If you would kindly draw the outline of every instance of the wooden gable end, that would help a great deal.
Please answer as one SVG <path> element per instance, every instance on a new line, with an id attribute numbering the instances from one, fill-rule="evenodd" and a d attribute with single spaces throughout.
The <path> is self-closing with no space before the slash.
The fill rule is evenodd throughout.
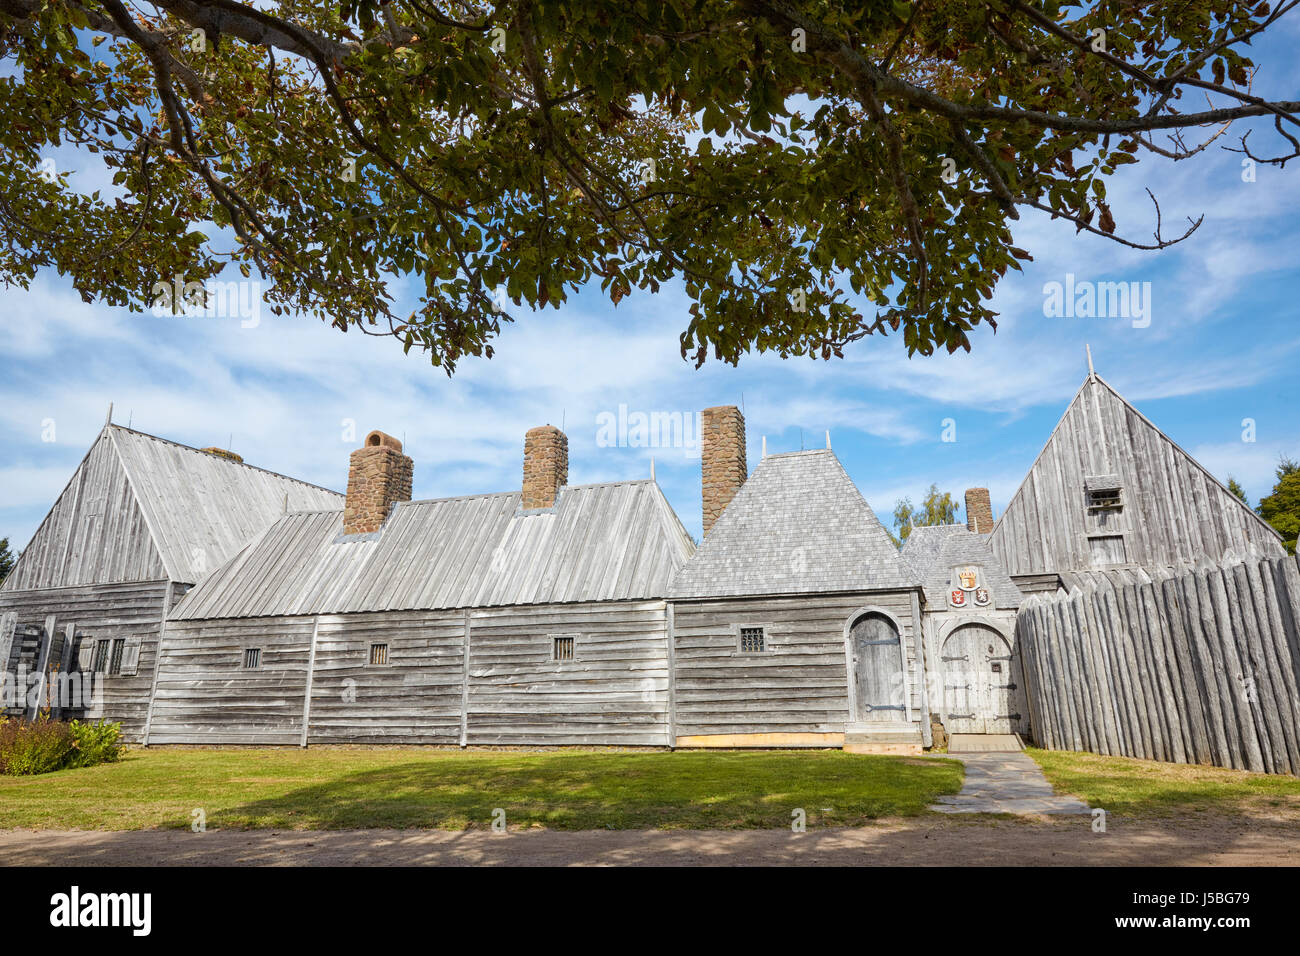
<path id="1" fill-rule="evenodd" d="M 1206 470 L 1100 378 L 1093 375 L 1080 389 L 991 533 L 989 544 L 1012 576 L 1126 565 L 1157 567 L 1186 565 L 1205 557 L 1217 562 L 1229 549 L 1244 551 L 1252 545 L 1272 554 L 1279 546 L 1279 536 Z"/>
<path id="2" fill-rule="evenodd" d="M 101 433 L 2 585 L 5 591 L 40 589 L 85 585 L 165 580 L 168 575 L 115 446 L 106 430 Z"/>

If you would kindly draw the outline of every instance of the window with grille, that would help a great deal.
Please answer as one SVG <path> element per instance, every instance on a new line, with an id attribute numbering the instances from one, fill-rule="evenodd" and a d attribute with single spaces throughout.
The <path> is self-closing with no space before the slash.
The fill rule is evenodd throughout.
<path id="1" fill-rule="evenodd" d="M 566 637 L 555 637 L 553 640 L 553 661 L 569 661 L 574 659 L 574 650 L 575 640 L 571 635 Z"/>
<path id="2" fill-rule="evenodd" d="M 110 651 L 111 641 L 107 639 L 101 639 L 96 641 L 92 665 L 92 671 L 98 673 L 104 672 L 110 659 Z"/>
<path id="3" fill-rule="evenodd" d="M 1097 488 L 1088 490 L 1088 509 L 1118 509 L 1122 507 L 1122 497 L 1120 488 Z"/>
<path id="4" fill-rule="evenodd" d="M 389 648 L 387 643 L 374 643 L 370 644 L 369 663 L 372 665 L 386 665 L 389 661 L 388 652 Z"/>
<path id="5" fill-rule="evenodd" d="M 125 639 L 115 639 L 112 643 L 110 660 L 108 669 L 108 673 L 112 675 L 120 674 L 122 667 L 122 661 L 125 644 Z"/>
<path id="6" fill-rule="evenodd" d="M 261 648 L 245 648 L 243 664 L 244 669 L 259 669 L 261 658 Z"/>
<path id="7" fill-rule="evenodd" d="M 765 636 L 763 627 L 742 627 L 739 632 L 740 638 L 740 652 L 745 653 L 762 653 L 765 649 Z"/>

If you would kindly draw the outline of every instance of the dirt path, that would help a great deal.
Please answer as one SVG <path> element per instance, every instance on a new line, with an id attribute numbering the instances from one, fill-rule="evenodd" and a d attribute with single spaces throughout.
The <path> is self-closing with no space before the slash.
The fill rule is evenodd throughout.
<path id="1" fill-rule="evenodd" d="M 798 835 L 785 831 L 483 831 L 215 831 L 0 831 L 0 865 L 469 865 L 876 865 L 1300 865 L 1300 830 L 1294 822 L 1263 818 L 1197 815 L 1194 820 L 1109 820 L 1108 833 L 1093 833 L 1089 817 L 1067 821 L 895 820 L 864 828 L 813 830 Z"/>

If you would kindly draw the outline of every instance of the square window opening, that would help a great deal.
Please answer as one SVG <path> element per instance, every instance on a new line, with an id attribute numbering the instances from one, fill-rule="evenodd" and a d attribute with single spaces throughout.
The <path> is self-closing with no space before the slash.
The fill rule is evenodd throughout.
<path id="1" fill-rule="evenodd" d="M 574 659 L 575 639 L 571 636 L 565 637 L 557 637 L 553 639 L 553 661 L 570 661 Z"/>
<path id="2" fill-rule="evenodd" d="M 739 631 L 739 648 L 742 653 L 760 653 L 766 651 L 765 632 L 763 627 L 742 627 Z"/>
<path id="3" fill-rule="evenodd" d="M 261 648 L 246 648 L 244 652 L 243 669 L 259 669 L 261 662 Z"/>

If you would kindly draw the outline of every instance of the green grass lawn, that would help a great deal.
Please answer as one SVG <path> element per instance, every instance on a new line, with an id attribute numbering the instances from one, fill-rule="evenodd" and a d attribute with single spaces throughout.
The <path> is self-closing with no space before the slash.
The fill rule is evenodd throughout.
<path id="1" fill-rule="evenodd" d="M 958 792 L 964 775 L 958 762 L 940 759 L 853 755 L 835 751 L 696 752 L 622 752 L 600 751 L 516 752 L 420 750 L 416 748 L 282 750 L 132 750 L 118 763 L 30 777 L 0 777 L 0 828 L 115 829 L 188 828 L 195 808 L 203 809 L 208 828 L 489 828 L 495 808 L 503 808 L 510 827 L 542 826 L 558 829 L 746 828 L 789 827 L 796 807 L 805 810 L 809 826 L 858 825 L 879 817 L 918 815 L 939 795 Z"/>
<path id="2" fill-rule="evenodd" d="M 1188 811 L 1230 813 L 1256 812 L 1273 813 L 1300 821 L 1300 778 L 1210 767 L 1182 765 L 1085 753 L 1029 749 L 1029 753 L 1039 764 L 1056 790 L 1073 794 L 1095 807 L 1122 814 L 1166 815 Z"/>

